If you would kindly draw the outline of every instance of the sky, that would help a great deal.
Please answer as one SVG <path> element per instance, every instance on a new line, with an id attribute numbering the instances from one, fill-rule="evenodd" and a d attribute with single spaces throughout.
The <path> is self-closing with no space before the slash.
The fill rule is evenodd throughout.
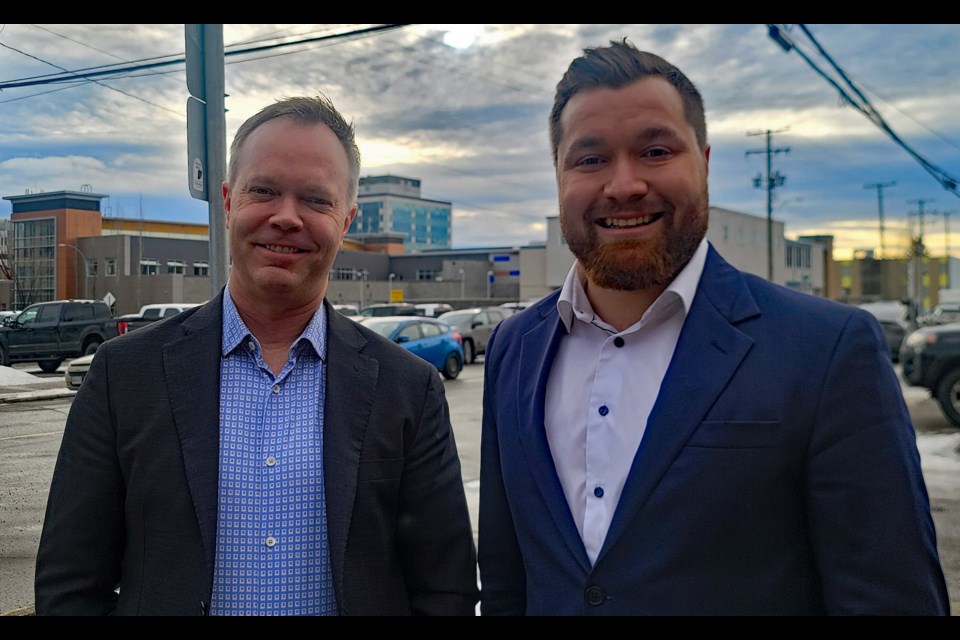
<path id="1" fill-rule="evenodd" d="M 374 32 L 315 40 L 381 25 L 224 24 L 226 133 L 228 144 L 242 121 L 278 98 L 323 92 L 354 125 L 362 161 L 361 176 L 392 175 L 420 179 L 422 197 L 453 203 L 453 248 L 519 246 L 546 241 L 546 218 L 557 215 L 556 184 L 547 135 L 547 120 L 557 83 L 568 65 L 583 49 L 626 37 L 638 47 L 658 54 L 682 69 L 704 95 L 710 151 L 710 205 L 766 217 L 768 194 L 753 181 L 766 175 L 766 131 L 771 131 L 772 169 L 785 179 L 773 192 L 773 218 L 784 222 L 786 236 L 833 234 L 836 259 L 847 259 L 855 249 L 870 249 L 892 258 L 907 253 L 910 237 L 921 232 L 931 255 L 960 254 L 960 214 L 960 191 L 951 191 L 875 122 L 848 102 L 799 52 L 859 101 L 817 46 L 817 42 L 902 142 L 943 176 L 960 179 L 960 25 L 806 24 L 812 42 L 799 25 L 781 25 L 797 47 L 788 53 L 768 36 L 767 24 L 586 24 L 411 24 Z M 0 196 L 84 188 L 103 195 L 105 216 L 207 223 L 208 203 L 190 197 L 188 182 L 185 67 L 182 63 L 111 77 L 14 87 L 12 83 L 125 62 L 172 60 L 184 56 L 184 24 L 1 24 L 0 29 Z M 245 47 L 306 41 L 248 54 L 230 54 Z M 0 219 L 10 216 L 11 202 L 0 199 Z M 880 233 L 880 195 L 885 232 Z"/>

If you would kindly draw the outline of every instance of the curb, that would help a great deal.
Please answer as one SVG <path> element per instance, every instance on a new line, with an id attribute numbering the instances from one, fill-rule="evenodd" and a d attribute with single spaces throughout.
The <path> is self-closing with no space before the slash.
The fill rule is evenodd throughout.
<path id="1" fill-rule="evenodd" d="M 18 392 L 0 393 L 0 404 L 52 399 L 69 397 L 73 397 L 77 391 L 64 388 L 65 389 L 48 389 Z"/>

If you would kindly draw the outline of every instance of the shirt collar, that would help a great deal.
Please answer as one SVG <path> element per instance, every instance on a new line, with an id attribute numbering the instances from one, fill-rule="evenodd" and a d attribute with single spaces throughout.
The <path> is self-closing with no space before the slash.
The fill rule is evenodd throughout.
<path id="1" fill-rule="evenodd" d="M 575 260 L 565 279 L 557 304 L 557 311 L 568 333 L 571 331 L 574 319 L 590 322 L 598 318 L 584 290 L 585 277 L 579 265 L 579 261 Z M 704 269 L 709 244 L 705 237 L 700 243 L 689 261 L 671 282 L 661 296 L 651 305 L 651 309 L 655 308 L 668 292 L 682 301 L 684 309 L 684 316 L 688 313 Z"/>
<path id="2" fill-rule="evenodd" d="M 248 337 L 259 344 L 241 318 L 233 300 L 228 284 L 225 288 L 222 307 L 223 327 L 222 336 L 222 356 L 226 356 L 243 343 Z M 302 340 L 310 345 L 320 359 L 325 361 L 326 353 L 326 341 L 327 323 L 325 305 L 321 304 L 302 333 L 290 348 L 294 349 Z"/>

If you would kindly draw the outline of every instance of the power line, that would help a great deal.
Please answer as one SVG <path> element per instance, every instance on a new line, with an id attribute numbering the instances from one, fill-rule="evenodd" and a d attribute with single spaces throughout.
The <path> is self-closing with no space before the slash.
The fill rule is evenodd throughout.
<path id="1" fill-rule="evenodd" d="M 809 40 L 813 43 L 820 55 L 828 61 L 831 66 L 859 100 L 855 99 L 834 79 L 818 67 L 815 62 L 800 49 L 795 41 L 778 25 L 768 24 L 768 35 L 786 52 L 795 51 L 816 72 L 840 93 L 841 97 L 878 126 L 897 144 L 909 154 L 948 191 L 960 198 L 958 188 L 960 181 L 924 158 L 897 135 L 843 70 L 828 54 L 805 25 L 798 25 Z"/>
<path id="2" fill-rule="evenodd" d="M 49 76 L 0 83 L 0 91 L 7 89 L 57 83 L 73 80 L 116 75 L 147 69 L 151 69 L 185 63 L 185 57 L 178 57 L 172 60 L 135 64 L 119 68 L 105 69 L 106 66 L 116 67 L 119 65 L 108 65 L 92 69 L 100 69 L 89 71 L 71 71 L 64 74 L 53 74 Z M 388 24 L 345 32 L 303 39 L 296 41 L 257 46 L 248 48 L 224 52 L 225 56 L 243 55 L 285 47 L 347 37 L 396 29 L 407 26 L 406 24 Z M 13 49 L 7 45 L 0 45 Z"/>

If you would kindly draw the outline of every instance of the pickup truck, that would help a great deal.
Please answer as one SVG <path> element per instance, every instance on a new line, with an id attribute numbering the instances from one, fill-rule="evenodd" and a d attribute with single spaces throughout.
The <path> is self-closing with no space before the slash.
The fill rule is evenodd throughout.
<path id="1" fill-rule="evenodd" d="M 937 401 L 945 417 L 955 426 L 960 426 L 960 323 L 950 323 L 919 328 L 907 335 L 902 344 L 899 356 L 904 380 L 911 386 L 926 388 Z"/>
<path id="2" fill-rule="evenodd" d="M 133 330 L 152 323 L 175 315 L 186 309 L 200 305 L 197 303 L 157 303 L 153 304 L 144 305 L 137 314 L 133 314 L 121 316 L 116 319 L 116 327 L 118 335 L 122 335 Z"/>
<path id="3" fill-rule="evenodd" d="M 0 365 L 8 366 L 14 362 L 36 361 L 43 372 L 55 372 L 64 359 L 94 353 L 103 342 L 117 335 L 116 324 L 106 303 L 98 300 L 61 300 L 38 303 L 27 307 L 12 319 L 0 326 Z"/>

